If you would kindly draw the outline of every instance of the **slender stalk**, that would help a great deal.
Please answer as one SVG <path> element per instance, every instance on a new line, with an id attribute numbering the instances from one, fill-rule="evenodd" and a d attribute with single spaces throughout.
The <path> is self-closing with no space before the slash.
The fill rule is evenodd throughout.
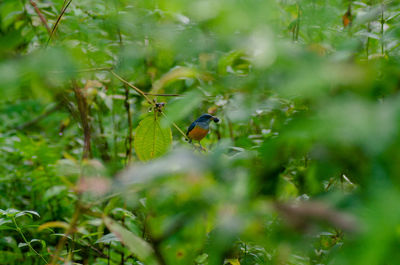
<path id="1" fill-rule="evenodd" d="M 76 83 L 74 83 L 74 91 L 77 102 L 80 118 L 81 123 L 84 134 L 84 143 L 83 154 L 82 158 L 85 159 L 91 157 L 91 136 L 89 120 L 88 113 L 88 108 L 86 98 L 84 94 L 82 92 L 80 88 L 78 88 Z"/>
<path id="2" fill-rule="evenodd" d="M 177 123 L 172 122 L 170 123 L 183 135 L 186 140 L 190 140 L 189 139 L 185 133 L 175 124 Z M 161 113 L 168 121 L 168 118 L 164 112 L 161 112 Z"/>
<path id="3" fill-rule="evenodd" d="M 39 17 L 41 21 L 45 27 L 49 35 L 51 35 L 51 30 L 44 16 L 41 12 L 39 8 L 38 8 L 36 3 L 32 0 L 30 0 L 30 3 L 33 7 L 35 11 Z"/>
<path id="4" fill-rule="evenodd" d="M 16 129 L 21 130 L 25 129 L 39 122 L 45 118 L 58 110 L 62 107 L 61 104 L 57 104 L 51 107 L 51 108 L 47 110 L 43 113 L 35 118 L 23 124 L 16 127 Z"/>
<path id="5" fill-rule="evenodd" d="M 74 71 L 77 73 L 84 72 L 88 72 L 103 71 L 109 71 L 113 69 L 112 67 L 99 67 L 97 68 L 90 68 L 78 70 Z"/>
<path id="6" fill-rule="evenodd" d="M 154 107 L 155 107 L 155 103 L 148 98 L 150 97 L 147 97 L 146 93 L 145 93 L 141 90 L 127 81 L 125 80 L 113 71 L 111 70 L 109 71 L 119 80 L 126 85 L 132 88 L 140 94 L 146 99 L 148 103 Z M 186 140 L 189 140 L 185 133 L 173 122 L 171 122 L 174 127 L 184 136 Z M 161 111 L 162 115 L 167 119 L 168 119 L 164 112 Z"/>
<path id="7" fill-rule="evenodd" d="M 75 230 L 75 228 L 78 222 L 81 211 L 81 209 L 80 202 L 78 201 L 75 207 L 75 211 L 72 218 L 68 229 L 65 233 L 65 234 L 60 240 L 57 245 L 55 253 L 53 256 L 50 264 L 53 265 L 55 265 L 57 261 L 61 251 L 64 246 L 69 235 L 71 235 Z"/>
<path id="8" fill-rule="evenodd" d="M 32 252 L 33 252 L 37 255 L 47 264 L 48 264 L 47 260 L 31 246 L 30 242 L 27 240 L 21 229 L 18 225 L 14 216 L 13 215 L 12 220 L 13 222 L 16 228 L 16 229 L 21 236 L 24 241 Z"/>
<path id="9" fill-rule="evenodd" d="M 382 0 L 381 7 L 381 52 L 382 56 L 384 53 L 384 22 L 385 24 L 384 17 L 384 5 Z"/>
<path id="10" fill-rule="evenodd" d="M 300 4 L 297 4 L 298 12 L 298 16 L 296 25 L 295 34 L 295 40 L 298 41 L 299 35 L 300 24 L 301 18 L 301 11 Z"/>
<path id="11" fill-rule="evenodd" d="M 132 154 L 132 148 L 133 130 L 132 119 L 131 115 L 131 111 L 129 101 L 129 90 L 127 86 L 125 84 L 125 97 L 124 104 L 126 111 L 127 115 L 128 127 L 128 134 L 126 140 L 126 164 L 129 164 L 130 160 L 131 162 Z"/>
<path id="12" fill-rule="evenodd" d="M 154 96 L 158 96 L 173 97 L 178 97 L 183 95 L 179 94 L 159 94 L 145 93 L 145 95 Z"/>
<path id="13" fill-rule="evenodd" d="M 155 103 L 151 101 L 149 97 L 141 90 L 127 81 L 122 78 L 122 77 L 117 74 L 112 70 L 110 70 L 111 75 L 112 74 L 119 80 L 126 85 L 132 88 L 137 92 L 143 96 L 149 104 L 154 106 L 155 104 Z"/>
<path id="14" fill-rule="evenodd" d="M 63 7 L 61 12 L 57 20 L 52 29 L 51 33 L 47 42 L 46 47 L 48 46 L 52 38 L 55 33 L 60 22 L 62 17 L 65 13 L 70 4 L 71 4 L 72 0 L 67 1 L 69 2 L 64 1 Z"/>
<path id="15" fill-rule="evenodd" d="M 366 51 L 367 61 L 369 58 L 369 49 L 370 39 L 368 35 L 367 37 L 366 47 Z M 369 24 L 368 22 L 367 29 L 368 33 L 371 32 L 370 22 Z"/>

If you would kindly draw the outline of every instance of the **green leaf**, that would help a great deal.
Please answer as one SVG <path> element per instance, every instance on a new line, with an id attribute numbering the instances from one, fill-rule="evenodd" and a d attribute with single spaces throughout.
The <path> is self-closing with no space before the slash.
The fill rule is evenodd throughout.
<path id="1" fill-rule="evenodd" d="M 21 216 L 28 215 L 31 219 L 33 214 L 34 215 L 38 217 L 40 217 L 40 216 L 37 212 L 29 210 L 24 210 L 26 211 L 22 211 L 16 214 L 15 217 L 17 218 Z"/>
<path id="2" fill-rule="evenodd" d="M 200 76 L 199 72 L 195 69 L 186 67 L 177 66 L 164 75 L 158 80 L 154 83 L 152 90 L 152 93 L 159 93 L 163 88 L 169 84 L 178 80 L 193 78 Z"/>
<path id="3" fill-rule="evenodd" d="M 115 236 L 119 238 L 123 244 L 127 246 L 130 251 L 146 264 L 152 265 L 153 264 L 159 264 L 155 257 L 153 248 L 145 241 L 120 225 L 116 222 L 110 218 L 104 217 L 103 219 L 105 224 L 109 230 L 113 232 Z"/>
<path id="4" fill-rule="evenodd" d="M 116 234 L 110 233 L 108 234 L 107 234 L 103 236 L 95 242 L 95 244 L 102 243 L 110 243 L 116 241 L 120 241 L 120 239 L 119 238 L 114 235 Z"/>
<path id="5" fill-rule="evenodd" d="M 142 120 L 137 128 L 134 141 L 134 145 L 136 153 L 139 159 L 143 161 L 149 160 L 158 157 L 167 152 L 172 142 L 172 135 L 170 127 L 161 127 L 160 124 L 159 119 L 154 116 L 149 116 Z"/>

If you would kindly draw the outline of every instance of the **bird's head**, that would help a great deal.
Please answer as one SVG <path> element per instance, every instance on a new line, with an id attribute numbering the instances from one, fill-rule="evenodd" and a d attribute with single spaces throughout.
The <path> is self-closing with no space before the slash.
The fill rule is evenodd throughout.
<path id="1" fill-rule="evenodd" d="M 216 123 L 220 122 L 218 121 L 220 120 L 216 117 L 209 114 L 204 114 L 200 116 L 198 120 L 200 122 L 209 122 L 214 121 Z"/>

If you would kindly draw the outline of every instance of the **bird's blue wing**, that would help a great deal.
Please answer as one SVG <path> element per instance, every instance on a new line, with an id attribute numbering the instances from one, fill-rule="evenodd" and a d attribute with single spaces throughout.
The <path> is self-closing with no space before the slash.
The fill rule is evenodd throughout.
<path id="1" fill-rule="evenodd" d="M 191 130 L 196 126 L 196 121 L 194 121 L 189 127 L 186 134 L 187 136 Z"/>

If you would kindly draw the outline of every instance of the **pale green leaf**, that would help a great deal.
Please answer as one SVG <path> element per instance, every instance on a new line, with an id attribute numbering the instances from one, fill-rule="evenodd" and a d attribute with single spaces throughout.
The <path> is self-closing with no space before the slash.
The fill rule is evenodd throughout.
<path id="1" fill-rule="evenodd" d="M 170 127 L 161 127 L 159 120 L 159 118 L 155 118 L 155 116 L 149 116 L 142 120 L 137 128 L 134 141 L 134 145 L 136 153 L 139 159 L 143 161 L 149 160 L 158 157 L 167 152 L 172 142 L 172 135 Z"/>
<path id="2" fill-rule="evenodd" d="M 116 237 L 120 239 L 123 244 L 136 256 L 142 261 L 146 264 L 150 265 L 154 265 L 159 264 L 155 258 L 154 251 L 150 244 L 145 241 L 141 238 L 135 235 L 131 232 L 110 218 L 104 217 L 103 219 L 106 226 Z"/>

